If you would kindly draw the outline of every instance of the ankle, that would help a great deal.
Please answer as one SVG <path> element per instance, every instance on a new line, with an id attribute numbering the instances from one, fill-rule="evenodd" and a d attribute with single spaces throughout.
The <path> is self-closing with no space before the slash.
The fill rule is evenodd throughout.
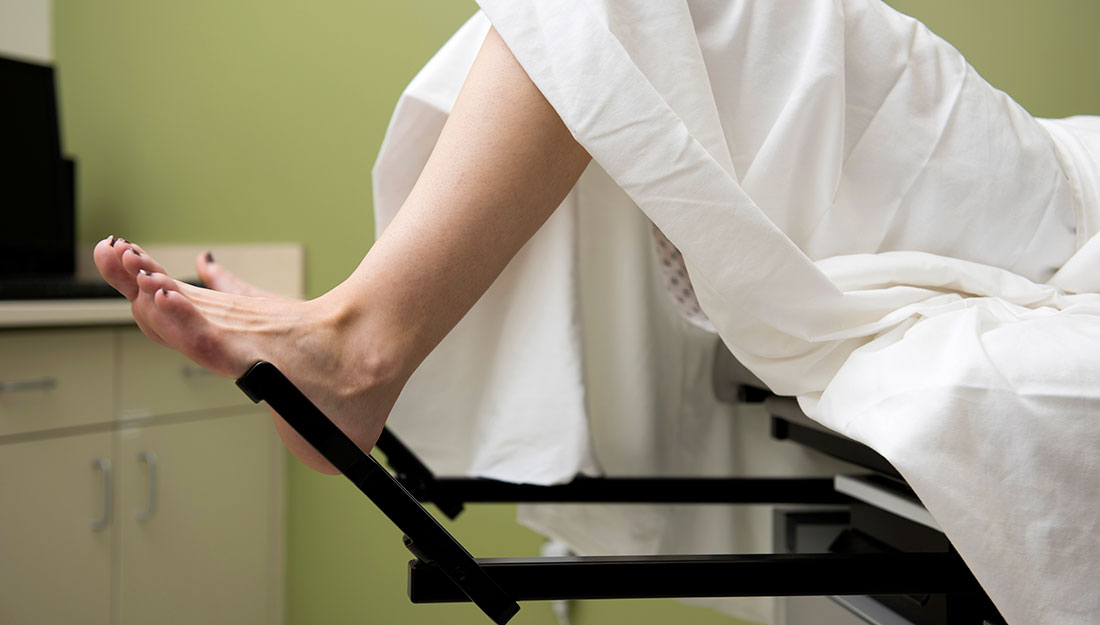
<path id="1" fill-rule="evenodd" d="M 400 341 L 407 333 L 386 323 L 383 315 L 370 304 L 371 298 L 354 295 L 339 287 L 307 303 L 312 310 L 313 330 L 329 338 L 336 366 L 347 374 L 340 394 L 352 396 L 388 387 L 402 387 L 417 365 L 406 357 L 411 351 Z"/>

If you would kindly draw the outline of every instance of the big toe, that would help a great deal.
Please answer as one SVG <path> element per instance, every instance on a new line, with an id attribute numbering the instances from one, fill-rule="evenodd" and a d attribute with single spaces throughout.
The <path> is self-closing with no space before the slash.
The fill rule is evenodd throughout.
<path id="1" fill-rule="evenodd" d="M 120 240 L 112 235 L 98 243 L 93 250 L 93 256 L 95 264 L 102 277 L 107 282 L 129 300 L 133 300 L 137 294 L 138 290 L 134 275 L 127 270 L 123 264 L 121 255 L 115 247 Z"/>
<path id="2" fill-rule="evenodd" d="M 227 293 L 257 297 L 275 297 L 270 293 L 258 288 L 239 278 L 228 269 L 216 262 L 211 252 L 206 252 L 196 257 L 196 268 L 198 275 L 204 284 L 211 289 Z"/>

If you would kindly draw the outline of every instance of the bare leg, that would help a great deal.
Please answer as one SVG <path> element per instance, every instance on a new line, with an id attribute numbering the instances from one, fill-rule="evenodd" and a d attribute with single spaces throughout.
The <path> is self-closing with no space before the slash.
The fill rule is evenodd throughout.
<path id="1" fill-rule="evenodd" d="M 270 360 L 364 449 L 371 449 L 403 385 L 416 367 L 473 305 L 519 249 L 543 223 L 573 186 L 589 159 L 495 33 L 490 31 L 423 173 L 397 216 L 348 279 L 321 298 L 304 302 L 199 289 L 171 280 L 149 256 L 128 242 L 100 241 L 95 250 L 96 263 L 104 277 L 131 300 L 134 318 L 145 333 L 214 372 L 229 377 L 239 377 L 258 359 Z M 275 422 L 289 449 L 312 468 L 332 473 L 332 467 L 278 418 Z"/>

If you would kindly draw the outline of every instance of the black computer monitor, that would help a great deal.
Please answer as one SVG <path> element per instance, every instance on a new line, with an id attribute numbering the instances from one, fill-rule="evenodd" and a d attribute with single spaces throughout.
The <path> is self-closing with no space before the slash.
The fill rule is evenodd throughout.
<path id="1" fill-rule="evenodd" d="M 0 239 L 0 278 L 71 275 L 74 270 L 74 240 L 73 163 L 65 161 L 62 156 L 54 71 L 52 67 L 0 56 L 0 196 L 0 228 L 5 234 Z"/>

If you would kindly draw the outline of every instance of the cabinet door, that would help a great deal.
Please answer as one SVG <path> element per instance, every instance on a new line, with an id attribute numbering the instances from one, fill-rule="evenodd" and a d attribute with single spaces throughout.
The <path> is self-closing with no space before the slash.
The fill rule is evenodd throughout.
<path id="1" fill-rule="evenodd" d="M 202 412 L 235 407 L 244 410 L 252 406 L 251 402 L 234 384 L 232 380 L 219 377 L 195 365 L 179 353 L 157 344 L 136 330 L 118 330 L 119 344 L 119 415 L 121 419 L 127 419 L 192 412 Z"/>
<path id="2" fill-rule="evenodd" d="M 110 511 L 110 484 L 111 432 L 0 445 L 0 624 L 19 625 L 69 623 L 106 624 L 110 622 L 112 522 L 104 514 Z"/>
<path id="3" fill-rule="evenodd" d="M 118 433 L 119 495 L 119 625 L 170 624 L 243 625 L 277 623 L 281 615 L 281 480 L 278 474 L 281 460 L 268 414 L 252 409 L 238 415 L 121 429 Z"/>
<path id="4" fill-rule="evenodd" d="M 50 330 L 28 331 L 0 330 L 0 436 L 109 422 L 114 418 L 112 412 L 115 375 L 113 354 L 114 336 L 111 330 L 95 329 L 91 330 Z"/>

